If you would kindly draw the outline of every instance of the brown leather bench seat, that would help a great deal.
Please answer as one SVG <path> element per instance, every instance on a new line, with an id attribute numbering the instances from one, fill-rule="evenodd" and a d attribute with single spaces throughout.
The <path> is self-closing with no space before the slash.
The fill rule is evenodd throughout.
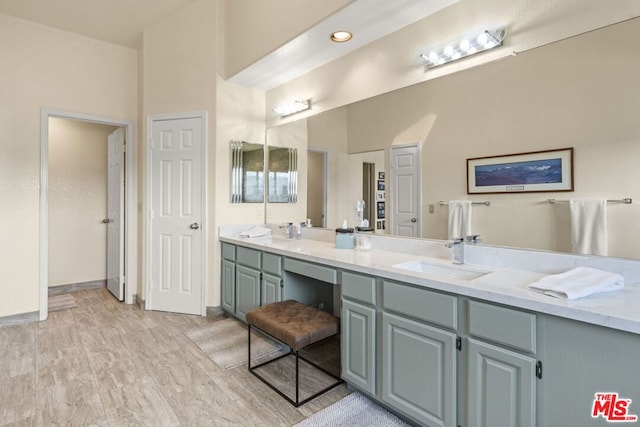
<path id="1" fill-rule="evenodd" d="M 253 309 L 246 313 L 246 319 L 249 324 L 263 331 L 294 349 L 299 350 L 306 346 L 322 340 L 338 333 L 340 322 L 339 318 L 331 314 L 293 300 L 287 300 L 266 305 Z"/>

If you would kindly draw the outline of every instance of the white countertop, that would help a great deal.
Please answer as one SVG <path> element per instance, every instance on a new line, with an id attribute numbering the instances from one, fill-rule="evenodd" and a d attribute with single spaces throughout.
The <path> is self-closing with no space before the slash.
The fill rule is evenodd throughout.
<path id="1" fill-rule="evenodd" d="M 515 269 L 471 264 L 464 264 L 459 268 L 487 272 L 488 274 L 469 281 L 453 278 L 438 278 L 425 274 L 392 267 L 397 264 L 420 260 L 433 264 L 452 266 L 451 262 L 443 259 L 393 251 L 373 249 L 368 251 L 344 249 L 336 249 L 333 242 L 305 239 L 297 240 L 274 236 L 250 239 L 233 236 L 220 236 L 221 241 L 278 254 L 284 256 L 413 284 L 433 289 L 546 314 L 562 317 L 634 333 L 640 334 L 640 285 L 633 283 L 626 283 L 625 288 L 619 291 L 597 294 L 571 301 L 554 298 L 530 291 L 526 286 L 540 279 L 545 274 Z"/>

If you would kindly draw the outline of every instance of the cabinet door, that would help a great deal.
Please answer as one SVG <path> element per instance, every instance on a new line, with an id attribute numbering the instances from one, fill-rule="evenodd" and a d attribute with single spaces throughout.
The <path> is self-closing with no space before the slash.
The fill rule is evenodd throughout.
<path id="1" fill-rule="evenodd" d="M 236 278 L 235 269 L 235 262 L 223 258 L 222 265 L 222 308 L 233 315 L 235 312 L 235 282 Z"/>
<path id="2" fill-rule="evenodd" d="M 374 308 L 355 303 L 348 300 L 343 300 L 341 318 L 341 354 L 342 378 L 347 382 L 370 394 L 375 396 L 375 317 L 376 313 Z"/>
<path id="3" fill-rule="evenodd" d="M 245 316 L 248 311 L 260 305 L 260 271 L 245 267 L 240 265 L 236 265 L 236 317 L 246 322 Z"/>
<path id="4" fill-rule="evenodd" d="M 382 326 L 382 400 L 390 406 L 411 417 L 421 425 L 456 427 L 456 335 L 451 332 L 384 312 Z"/>
<path id="5" fill-rule="evenodd" d="M 468 374 L 469 378 L 468 389 L 468 426 L 473 427 L 535 427 L 535 359 L 495 346 L 469 338 L 468 353 Z"/>
<path id="6" fill-rule="evenodd" d="M 269 274 L 263 273 L 262 285 L 261 294 L 261 305 L 263 305 L 281 301 L 282 299 L 281 294 L 282 296 L 281 288 L 282 290 L 282 280 L 280 277 L 271 275 Z"/>

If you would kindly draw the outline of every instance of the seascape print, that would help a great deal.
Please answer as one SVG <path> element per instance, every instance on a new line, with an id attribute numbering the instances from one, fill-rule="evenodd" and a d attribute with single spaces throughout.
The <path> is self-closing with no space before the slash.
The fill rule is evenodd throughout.
<path id="1" fill-rule="evenodd" d="M 540 160 L 475 166 L 475 184 L 477 187 L 488 186 L 511 185 L 562 183 L 562 158 Z"/>

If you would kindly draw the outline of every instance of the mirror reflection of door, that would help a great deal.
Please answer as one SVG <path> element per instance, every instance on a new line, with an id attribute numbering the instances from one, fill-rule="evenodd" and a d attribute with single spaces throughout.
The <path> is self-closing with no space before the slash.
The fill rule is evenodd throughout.
<path id="1" fill-rule="evenodd" d="M 376 183 L 375 172 L 375 163 L 363 162 L 363 195 L 362 199 L 364 202 L 364 206 L 363 219 L 365 219 L 369 222 L 369 226 L 375 226 L 375 212 L 374 208 L 375 202 L 375 187 Z"/>
<path id="2" fill-rule="evenodd" d="M 307 218 L 311 220 L 312 227 L 326 227 L 325 219 L 326 203 L 326 162 L 327 152 L 309 149 L 308 151 L 307 180 Z"/>

